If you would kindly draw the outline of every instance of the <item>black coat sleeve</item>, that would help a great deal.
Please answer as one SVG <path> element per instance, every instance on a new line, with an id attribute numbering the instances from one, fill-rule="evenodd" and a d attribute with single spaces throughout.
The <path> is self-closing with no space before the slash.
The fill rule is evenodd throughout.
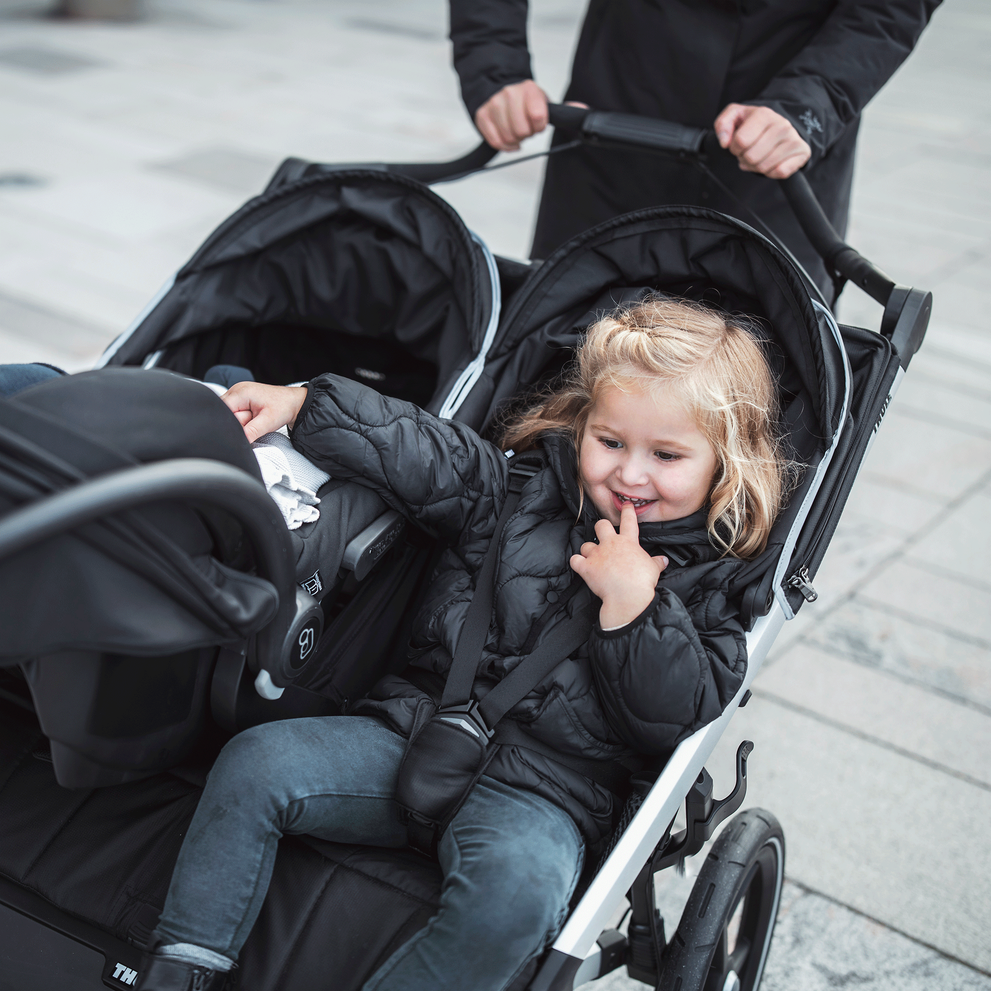
<path id="1" fill-rule="evenodd" d="M 808 44 L 775 75 L 756 98 L 746 102 L 770 107 L 789 119 L 811 146 L 813 165 L 827 152 L 912 51 L 940 0 L 841 0 Z"/>
<path id="2" fill-rule="evenodd" d="M 354 480 L 376 491 L 388 505 L 420 524 L 451 540 L 462 534 L 483 536 L 491 532 L 493 521 L 505 501 L 508 488 L 508 470 L 505 455 L 466 426 L 431 415 L 411 403 L 383 396 L 369 387 L 334 374 L 325 374 L 308 383 L 308 394 L 292 432 L 292 443 L 302 454 L 336 478 Z"/>
<path id="3" fill-rule="evenodd" d="M 452 42 L 454 66 L 460 80 L 463 101 L 472 119 L 480 106 L 505 86 L 532 78 L 527 39 L 528 0 L 450 0 L 450 37 Z"/>
<path id="4" fill-rule="evenodd" d="M 598 692 L 611 726 L 624 742 L 640 753 L 655 754 L 667 752 L 700 727 L 717 718 L 742 684 L 746 668 L 746 639 L 736 608 L 728 601 L 723 587 L 703 589 L 692 596 L 690 609 L 671 589 L 660 587 L 652 604 L 631 624 L 609 633 L 594 629 L 589 645 Z"/>

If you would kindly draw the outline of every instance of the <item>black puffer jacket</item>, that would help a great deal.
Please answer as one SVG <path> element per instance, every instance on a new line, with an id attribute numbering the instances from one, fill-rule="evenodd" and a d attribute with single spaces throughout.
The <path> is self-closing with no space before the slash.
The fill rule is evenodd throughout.
<path id="1" fill-rule="evenodd" d="M 588 643 L 560 665 L 507 716 L 540 742 L 572 757 L 608 761 L 634 753 L 662 754 L 720 713 L 741 683 L 746 665 L 745 635 L 725 588 L 740 562 L 720 558 L 706 535 L 704 510 L 682 521 L 642 525 L 640 542 L 652 555 L 667 551 L 688 561 L 663 572 L 652 604 L 632 624 L 608 633 L 595 626 Z M 338 478 L 353 478 L 376 490 L 387 503 L 449 542 L 413 629 L 410 677 L 385 679 L 352 712 L 379 716 L 407 737 L 432 682 L 441 687 L 471 600 L 474 576 L 480 568 L 507 493 L 508 470 L 505 455 L 468 428 L 334 375 L 314 379 L 291 436 L 298 450 Z M 575 578 L 568 560 L 593 533 L 594 514 L 578 513 L 579 493 L 572 445 L 565 437 L 548 436 L 543 445 L 547 466 L 527 482 L 503 533 L 493 616 L 475 687 L 478 699 L 517 665 L 534 624 L 560 596 L 562 607 L 541 629 L 537 644 L 591 593 L 584 587 L 570 598 L 564 595 Z M 613 795 L 581 774 L 533 751 L 504 745 L 486 773 L 508 784 L 537 792 L 569 812 L 593 845 L 613 827 Z"/>

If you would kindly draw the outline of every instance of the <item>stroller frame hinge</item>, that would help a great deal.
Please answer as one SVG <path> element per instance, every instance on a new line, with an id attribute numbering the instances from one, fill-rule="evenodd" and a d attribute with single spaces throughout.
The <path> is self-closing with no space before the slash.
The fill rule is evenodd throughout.
<path id="1" fill-rule="evenodd" d="M 664 922 L 655 903 L 654 872 L 651 858 L 641 871 L 630 890 L 629 895 L 631 910 L 627 932 L 626 965 L 630 977 L 653 987 L 657 985 L 660 973 L 660 962 L 666 942 Z"/>

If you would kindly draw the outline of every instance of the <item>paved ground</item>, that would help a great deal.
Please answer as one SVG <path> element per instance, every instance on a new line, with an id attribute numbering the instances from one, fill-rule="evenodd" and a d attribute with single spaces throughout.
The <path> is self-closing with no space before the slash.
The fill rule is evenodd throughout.
<path id="1" fill-rule="evenodd" d="M 936 302 L 931 332 L 870 454 L 819 577 L 820 600 L 786 628 L 756 686 L 755 699 L 736 719 L 711 767 L 720 792 L 728 789 L 732 751 L 744 735 L 756 741 L 748 803 L 773 809 L 786 827 L 789 881 L 764 986 L 769 991 L 991 989 L 991 527 L 991 261 L 991 10 L 984 0 L 947 0 L 913 57 L 868 110 L 859 159 L 850 240 L 900 281 L 933 290 Z M 147 20 L 127 26 L 45 21 L 35 0 L 0 1 L 0 361 L 49 360 L 73 369 L 85 368 L 216 225 L 257 189 L 287 153 L 327 161 L 415 160 L 455 157 L 475 142 L 450 70 L 442 0 L 313 0 L 149 0 Z M 441 190 L 498 252 L 523 256 L 528 243 L 540 165 L 531 163 Z M 539 78 L 552 93 L 561 94 L 580 4 L 574 0 L 533 0 L 532 32 Z M 877 326 L 877 307 L 851 295 L 840 311 L 847 320 Z M 687 881 L 674 879 L 663 892 L 675 915 Z M 620 991 L 642 987 L 618 972 L 598 986 Z"/>

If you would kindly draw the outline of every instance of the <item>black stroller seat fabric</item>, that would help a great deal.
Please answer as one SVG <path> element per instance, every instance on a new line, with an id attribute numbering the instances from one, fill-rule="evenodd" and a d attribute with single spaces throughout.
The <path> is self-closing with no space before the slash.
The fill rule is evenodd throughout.
<path id="1" fill-rule="evenodd" d="M 176 276 L 174 284 L 134 333 L 118 343 L 109 361 L 117 365 L 145 364 L 154 353 L 156 363 L 199 378 L 215 363 L 249 367 L 258 380 L 287 385 L 332 370 L 436 413 L 467 365 L 482 350 L 491 321 L 498 318 L 498 284 L 493 257 L 473 237 L 450 206 L 419 183 L 375 171 L 343 169 L 326 176 L 307 179 L 254 198 L 219 228 Z"/>
<path id="2" fill-rule="evenodd" d="M 0 898 L 21 905 L 30 890 L 71 917 L 68 930 L 86 937 L 88 925 L 98 927 L 121 943 L 103 976 L 111 978 L 117 959 L 136 967 L 136 948 L 145 944 L 163 906 L 174 863 L 199 796 L 199 787 L 186 777 L 166 773 L 124 785 L 93 789 L 67 789 L 56 786 L 44 734 L 28 714 L 0 701 L 0 815 L 5 837 L 0 847 Z M 248 989 L 310 987 L 356 991 L 383 961 L 436 913 L 441 880 L 436 865 L 415 853 L 333 844 L 309 838 L 289 838 L 281 843 L 267 903 L 241 954 L 238 985 Z M 64 987 L 79 991 L 102 986 L 99 975 L 79 974 Z M 22 988 L 34 989 L 26 968 Z M 125 982 L 106 981 L 113 987 L 127 987 Z M 333 976 L 323 980 L 334 960 Z M 74 920 L 86 920 L 73 930 Z M 4 972 L 4 981 L 17 975 Z"/>

